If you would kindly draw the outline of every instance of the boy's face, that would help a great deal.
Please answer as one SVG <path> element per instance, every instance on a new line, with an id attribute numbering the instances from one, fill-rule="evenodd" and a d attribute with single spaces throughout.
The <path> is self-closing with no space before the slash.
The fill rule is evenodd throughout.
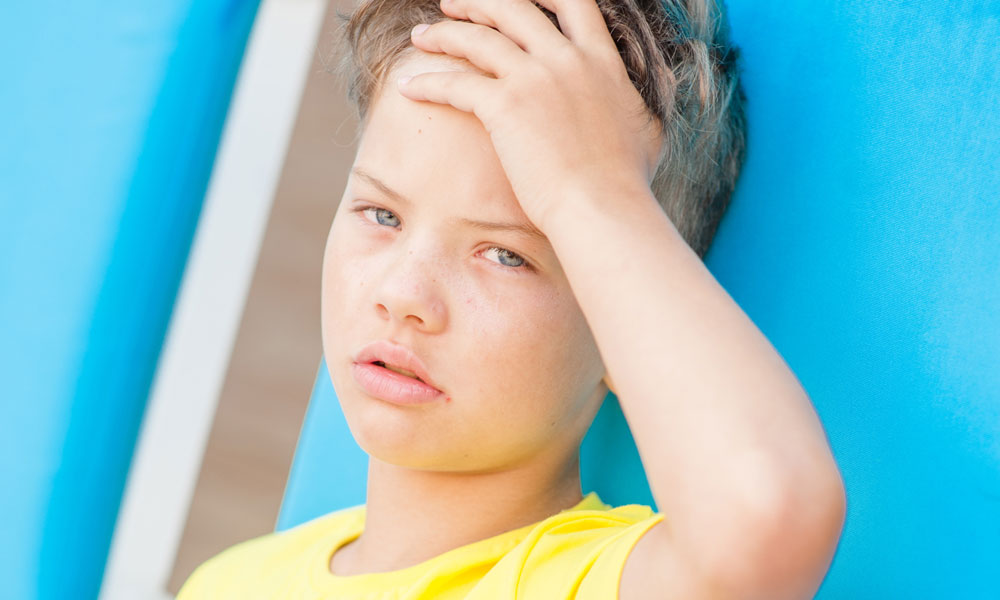
<path id="1" fill-rule="evenodd" d="M 351 431 L 363 450 L 383 461 L 407 467 L 447 471 L 476 471 L 507 467 L 543 453 L 575 451 L 608 389 L 603 384 L 604 367 L 590 331 L 548 240 L 519 229 L 486 229 L 469 221 L 500 223 L 533 228 L 520 208 L 487 134 L 476 117 L 448 106 L 414 102 L 397 93 L 396 77 L 431 70 L 475 68 L 420 51 L 397 66 L 370 110 L 369 120 L 327 241 L 322 280 L 322 334 L 325 359 Z M 430 403 L 404 406 L 373 397 L 355 379 L 353 361 L 360 349 L 377 340 L 390 340 L 409 348 L 426 364 L 428 376 L 445 394 Z M 358 171 L 380 180 L 409 201 L 392 198 Z"/>

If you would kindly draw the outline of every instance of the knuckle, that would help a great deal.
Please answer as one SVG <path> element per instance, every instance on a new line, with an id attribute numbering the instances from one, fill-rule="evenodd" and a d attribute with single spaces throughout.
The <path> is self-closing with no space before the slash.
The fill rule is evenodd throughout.
<path id="1" fill-rule="evenodd" d="M 491 40 L 494 30 L 484 25 L 478 24 L 474 24 L 470 34 L 474 41 L 481 44 L 485 44 Z"/>
<path id="2" fill-rule="evenodd" d="M 449 94 L 455 89 L 455 81 L 454 77 L 449 77 L 447 73 L 431 73 L 434 77 L 433 84 L 445 94 Z"/>
<path id="3" fill-rule="evenodd" d="M 496 4 L 499 10 L 508 11 L 514 8 L 524 0 L 497 0 Z"/>
<path id="4" fill-rule="evenodd" d="M 448 20 L 443 20 L 430 24 L 429 28 L 421 35 L 427 36 L 429 34 L 438 36 L 451 34 L 450 33 L 455 22 Z"/>
<path id="5" fill-rule="evenodd" d="M 502 112 L 516 112 L 530 100 L 531 96 L 529 89 L 535 87 L 530 85 L 507 85 L 504 89 L 503 93 L 497 95 L 497 102 Z"/>
<path id="6" fill-rule="evenodd" d="M 525 87 L 533 89 L 549 89 L 549 86 L 556 84 L 559 78 L 557 74 L 559 67 L 554 71 L 552 67 L 540 62 L 535 62 L 525 69 Z"/>
<path id="7" fill-rule="evenodd" d="M 573 72 L 578 72 L 586 69 L 586 59 L 584 55 L 576 45 L 568 41 L 559 46 L 555 51 L 555 59 L 562 70 L 567 70 Z"/>

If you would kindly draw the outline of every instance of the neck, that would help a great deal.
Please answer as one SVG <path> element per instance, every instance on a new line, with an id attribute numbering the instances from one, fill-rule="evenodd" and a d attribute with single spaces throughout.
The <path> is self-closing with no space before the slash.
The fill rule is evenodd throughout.
<path id="1" fill-rule="evenodd" d="M 571 456 L 485 473 L 463 473 L 421 470 L 402 467 L 370 458 L 364 531 L 357 539 L 341 548 L 333 557 L 330 567 L 335 574 L 346 575 L 397 570 L 418 564 L 450 550 L 537 522 L 579 503 L 582 498 L 579 470 L 579 456 L 577 448 Z"/>

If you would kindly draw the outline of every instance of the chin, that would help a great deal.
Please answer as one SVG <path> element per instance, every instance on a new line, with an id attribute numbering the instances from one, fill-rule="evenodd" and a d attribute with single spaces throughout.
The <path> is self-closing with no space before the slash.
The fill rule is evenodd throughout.
<path id="1" fill-rule="evenodd" d="M 353 415 L 348 415 L 348 424 L 357 443 L 368 455 L 384 463 L 415 470 L 446 472 L 483 472 L 495 470 L 495 466 L 483 452 L 483 448 L 472 440 L 453 438 L 441 433 L 455 433 L 453 426 L 433 426 L 394 406 L 390 405 L 379 407 L 366 406 Z M 382 403 L 377 400 L 365 399 L 361 402 Z M 476 450 L 475 456 L 471 452 L 472 448 Z"/>
<path id="2" fill-rule="evenodd" d="M 445 439 L 435 431 L 427 412 L 394 405 L 358 392 L 341 399 L 341 407 L 350 430 L 357 444 L 369 455 L 383 462 L 409 468 L 438 470 L 450 452 L 442 446 Z"/>

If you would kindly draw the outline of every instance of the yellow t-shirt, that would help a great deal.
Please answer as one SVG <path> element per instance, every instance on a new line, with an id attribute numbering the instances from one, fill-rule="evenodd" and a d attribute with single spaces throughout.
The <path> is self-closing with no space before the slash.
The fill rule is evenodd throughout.
<path id="1" fill-rule="evenodd" d="M 183 586 L 176 600 L 269 599 L 317 600 L 322 599 L 353 600 L 515 600 L 616 600 L 621 574 L 628 554 L 642 534 L 665 517 L 648 506 L 632 504 L 614 508 L 602 502 L 596 492 L 591 492 L 579 503 L 539 522 L 456 548 L 413 566 L 394 571 L 338 577 L 329 571 L 330 559 L 337 549 L 361 535 L 364 525 L 365 505 L 342 509 L 281 532 L 272 533 L 234 545 L 199 566 Z"/>

